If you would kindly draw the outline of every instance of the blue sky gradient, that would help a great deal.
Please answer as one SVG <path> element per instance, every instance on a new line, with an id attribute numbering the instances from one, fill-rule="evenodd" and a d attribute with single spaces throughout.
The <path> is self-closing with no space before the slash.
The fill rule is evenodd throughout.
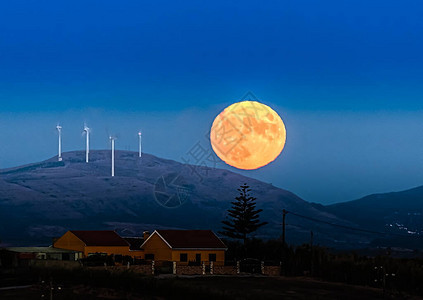
<path id="1" fill-rule="evenodd" d="M 423 183 L 422 141 L 423 51 L 423 3 L 419 1 L 316 1 L 306 0 L 284 1 L 122 1 L 18 1 L 0 3 L 0 136 L 4 144 L 0 147 L 0 168 L 41 160 L 55 155 L 55 124 L 61 122 L 68 137 L 64 142 L 65 150 L 83 149 L 83 141 L 80 135 L 84 120 L 93 126 L 93 146 L 100 149 L 108 147 L 107 133 L 120 134 L 119 149 L 136 148 L 132 133 L 141 128 L 145 131 L 145 151 L 178 160 L 206 133 L 215 116 L 225 107 L 239 100 L 248 90 L 276 110 L 286 123 L 288 135 L 286 148 L 276 162 L 257 171 L 241 172 L 291 190 L 307 200 L 325 203 L 349 200 L 371 193 L 403 189 Z"/>

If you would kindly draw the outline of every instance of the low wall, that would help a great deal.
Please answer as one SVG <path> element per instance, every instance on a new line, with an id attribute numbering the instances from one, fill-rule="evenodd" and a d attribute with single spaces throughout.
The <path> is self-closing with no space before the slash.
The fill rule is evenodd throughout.
<path id="1" fill-rule="evenodd" d="M 213 274 L 218 275 L 237 275 L 237 267 L 235 266 L 214 266 L 213 269 Z"/>
<path id="2" fill-rule="evenodd" d="M 209 274 L 218 275 L 239 275 L 237 266 L 231 266 L 213 265 L 211 274 L 211 266 L 206 265 L 203 267 L 202 265 L 198 266 L 190 266 L 183 264 L 175 263 L 174 265 L 173 272 L 169 272 L 178 275 L 211 275 Z M 132 265 L 128 267 L 126 266 L 118 266 L 96 267 L 87 267 L 91 269 L 106 270 L 113 273 L 117 272 L 116 273 L 128 271 L 141 274 L 148 275 L 152 275 L 153 271 L 152 269 L 152 265 L 149 264 L 145 265 Z M 280 266 L 262 266 L 262 274 L 268 276 L 280 276 L 281 269 Z M 159 270 L 160 263 L 154 265 L 155 271 Z"/>
<path id="3" fill-rule="evenodd" d="M 272 276 L 280 276 L 281 272 L 281 270 L 280 266 L 264 266 L 262 270 L 263 275 Z"/>
<path id="4" fill-rule="evenodd" d="M 33 267 L 41 267 L 54 268 L 71 269 L 80 268 L 82 264 L 78 261 L 72 261 L 52 260 L 41 260 L 35 259 L 33 260 L 29 260 L 27 261 L 27 265 Z"/>
<path id="5" fill-rule="evenodd" d="M 176 275 L 199 275 L 203 274 L 203 267 L 201 266 L 193 266 L 181 265 L 177 265 L 176 268 Z"/>
<path id="6" fill-rule="evenodd" d="M 86 267 L 93 270 L 106 270 L 112 273 L 120 273 L 128 271 L 136 273 L 138 273 L 146 275 L 152 275 L 152 266 L 150 265 L 133 265 L 129 267 L 129 268 L 125 266 L 111 266 L 103 267 L 105 266 L 90 267 Z"/>
<path id="7" fill-rule="evenodd" d="M 150 265 L 132 265 L 134 266 L 130 266 L 129 270 L 133 271 L 134 272 L 143 274 L 147 275 L 151 275 L 152 273 L 152 266 Z M 126 266 L 125 268 L 127 269 Z"/>

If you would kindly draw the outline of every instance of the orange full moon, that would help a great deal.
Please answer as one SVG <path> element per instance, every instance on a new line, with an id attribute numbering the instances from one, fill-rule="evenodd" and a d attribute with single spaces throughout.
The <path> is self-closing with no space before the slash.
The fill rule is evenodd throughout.
<path id="1" fill-rule="evenodd" d="M 218 157 L 231 166 L 241 169 L 250 170 L 259 168 L 268 164 L 277 158 L 282 151 L 284 147 L 286 139 L 286 131 L 284 123 L 278 114 L 268 106 L 255 101 L 242 101 L 231 105 L 223 110 L 216 118 L 213 123 L 210 134 L 210 139 L 212 147 Z"/>

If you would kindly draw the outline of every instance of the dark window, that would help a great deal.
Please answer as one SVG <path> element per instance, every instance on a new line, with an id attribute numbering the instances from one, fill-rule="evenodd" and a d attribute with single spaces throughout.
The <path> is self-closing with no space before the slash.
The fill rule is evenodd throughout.
<path id="1" fill-rule="evenodd" d="M 209 254 L 209 261 L 211 261 L 215 262 L 216 260 L 216 254 Z"/>
<path id="2" fill-rule="evenodd" d="M 188 261 L 188 257 L 186 253 L 181 253 L 180 256 L 180 261 L 183 262 L 187 262 Z"/>
<path id="3" fill-rule="evenodd" d="M 196 254 L 196 258 L 195 261 L 197 262 L 201 262 L 201 254 Z"/>
<path id="4" fill-rule="evenodd" d="M 63 253 L 62 256 L 62 260 L 66 260 L 66 261 L 70 260 L 70 254 L 68 253 Z"/>
<path id="5" fill-rule="evenodd" d="M 154 254 L 145 254 L 145 260 L 154 260 Z"/>

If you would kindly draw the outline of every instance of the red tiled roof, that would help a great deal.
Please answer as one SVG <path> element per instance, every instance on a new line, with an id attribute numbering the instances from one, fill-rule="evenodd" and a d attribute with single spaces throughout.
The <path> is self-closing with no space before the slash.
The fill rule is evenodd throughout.
<path id="1" fill-rule="evenodd" d="M 213 231 L 209 230 L 157 230 L 157 233 L 164 238 L 169 245 L 173 248 L 180 248 L 187 249 L 191 248 L 200 249 L 227 249 L 226 245 L 215 235 Z"/>
<path id="2" fill-rule="evenodd" d="M 114 231 L 70 231 L 88 246 L 129 246 L 129 243 L 127 242 Z"/>

